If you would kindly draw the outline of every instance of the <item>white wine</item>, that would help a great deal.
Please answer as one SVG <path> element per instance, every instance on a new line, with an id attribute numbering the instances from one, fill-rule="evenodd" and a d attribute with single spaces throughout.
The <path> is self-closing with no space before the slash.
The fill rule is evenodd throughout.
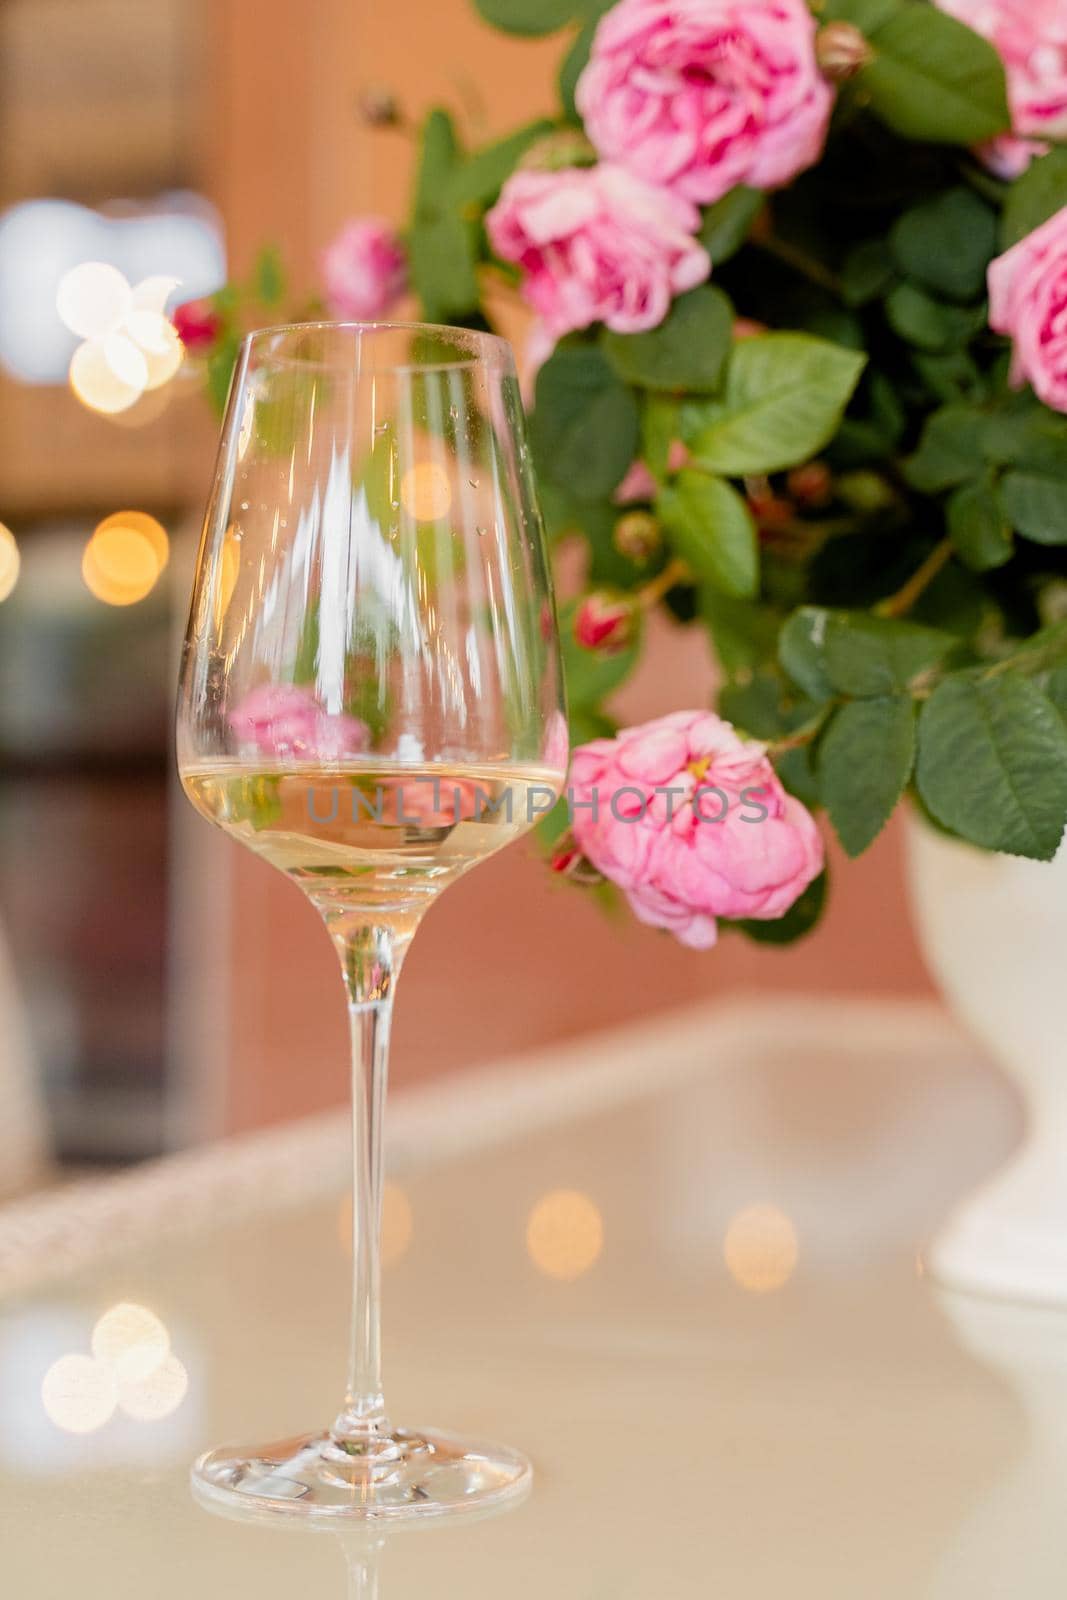
<path id="1" fill-rule="evenodd" d="M 523 834 L 551 809 L 562 788 L 562 775 L 549 769 L 440 764 L 416 769 L 364 759 L 332 769 L 314 765 L 221 763 L 188 768 L 181 775 L 187 793 L 200 813 L 292 877 L 315 899 L 344 900 L 348 907 L 398 915 L 415 914 L 461 873 Z"/>

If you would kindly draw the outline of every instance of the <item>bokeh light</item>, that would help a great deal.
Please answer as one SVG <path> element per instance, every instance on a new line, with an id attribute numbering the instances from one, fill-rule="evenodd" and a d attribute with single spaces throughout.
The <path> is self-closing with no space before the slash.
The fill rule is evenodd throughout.
<path id="1" fill-rule="evenodd" d="M 120 1411 L 135 1420 L 146 1422 L 159 1421 L 173 1413 L 183 1401 L 188 1390 L 189 1382 L 187 1370 L 175 1355 L 169 1353 L 152 1371 L 139 1378 L 120 1381 L 118 1388 L 118 1403 Z"/>
<path id="2" fill-rule="evenodd" d="M 757 1204 L 740 1211 L 729 1221 L 724 1240 L 724 1258 L 730 1274 L 741 1287 L 752 1293 L 768 1293 L 783 1287 L 793 1275 L 798 1261 L 798 1240 L 793 1221 L 783 1212 L 771 1204 Z"/>
<path id="3" fill-rule="evenodd" d="M 82 576 L 91 593 L 105 603 L 120 606 L 136 603 L 150 593 L 167 563 L 169 548 L 166 532 L 156 520 L 143 512 L 118 512 L 101 522 L 90 539 L 83 554 Z"/>
<path id="4" fill-rule="evenodd" d="M 18 580 L 21 562 L 20 554 L 14 534 L 4 525 L 0 523 L 0 602 L 8 598 L 14 589 Z"/>
<path id="5" fill-rule="evenodd" d="M 429 461 L 416 464 L 404 474 L 401 481 L 401 500 L 404 508 L 411 517 L 420 522 L 436 521 L 446 517 L 452 505 L 452 489 L 447 472 L 438 463 Z"/>
<path id="6" fill-rule="evenodd" d="M 125 328 L 130 338 L 142 353 L 146 368 L 145 390 L 151 391 L 162 387 L 176 374 L 184 358 L 184 347 L 172 323 L 166 317 L 150 310 L 134 310 L 126 321 Z"/>
<path id="7" fill-rule="evenodd" d="M 555 1190 L 544 1195 L 533 1208 L 527 1221 L 526 1248 L 535 1266 L 547 1276 L 564 1281 L 573 1281 L 589 1270 L 601 1254 L 604 1234 L 601 1213 L 588 1194 L 572 1190 Z"/>
<path id="8" fill-rule="evenodd" d="M 160 316 L 164 315 L 168 299 L 180 285 L 181 281 L 178 277 L 157 274 L 147 277 L 136 284 L 132 290 L 132 306 L 134 310 L 152 312 Z"/>
<path id="9" fill-rule="evenodd" d="M 132 305 L 132 290 L 124 275 L 114 266 L 99 261 L 89 261 L 76 266 L 65 273 L 59 282 L 56 293 L 56 308 L 60 318 L 71 331 L 84 339 L 101 338 L 119 327 Z"/>
<path id="10" fill-rule="evenodd" d="M 108 1422 L 117 1405 L 117 1387 L 114 1372 L 90 1356 L 72 1352 L 61 1357 L 50 1366 L 41 1383 L 41 1399 L 46 1414 L 62 1430 L 76 1434 L 87 1434 L 95 1431 Z"/>
<path id="11" fill-rule="evenodd" d="M 147 1307 L 131 1302 L 121 1302 L 109 1308 L 99 1319 L 92 1330 L 91 1351 L 97 1361 L 112 1369 L 119 1384 L 144 1380 L 160 1368 L 170 1353 L 170 1339 L 167 1329 L 159 1317 Z"/>
<path id="12" fill-rule="evenodd" d="M 134 405 L 142 393 L 147 379 L 147 364 L 141 355 L 145 382 L 132 383 L 117 371 L 105 348 L 105 339 L 94 339 L 85 342 L 76 349 L 70 363 L 69 380 L 71 388 L 77 399 L 89 409 L 106 415 L 119 413 Z"/>

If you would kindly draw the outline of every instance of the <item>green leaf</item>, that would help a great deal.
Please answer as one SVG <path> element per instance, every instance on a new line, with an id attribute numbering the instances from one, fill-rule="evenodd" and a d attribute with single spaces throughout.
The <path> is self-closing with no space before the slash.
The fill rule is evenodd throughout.
<path id="1" fill-rule="evenodd" d="M 531 440 L 540 472 L 569 490 L 577 499 L 592 500 L 608 498 L 635 458 L 638 436 L 638 409 L 632 392 L 622 383 L 600 350 L 587 346 L 558 348 L 539 371 L 536 386 L 536 404 L 531 420 Z"/>
<path id="2" fill-rule="evenodd" d="M 475 0 L 476 8 L 483 18 L 493 26 L 503 31 L 528 37 L 540 36 L 556 31 L 564 26 L 582 9 L 579 0 Z"/>
<path id="3" fill-rule="evenodd" d="M 781 737 L 792 730 L 782 704 L 783 680 L 771 670 L 754 673 L 747 681 L 723 684 L 718 696 L 718 709 L 721 716 L 743 732 L 757 739 L 769 741 Z"/>
<path id="4" fill-rule="evenodd" d="M 710 255 L 713 265 L 718 266 L 730 259 L 744 244 L 755 220 L 766 203 L 765 196 L 762 191 L 739 185 L 705 210 L 699 237 L 701 243 Z"/>
<path id="5" fill-rule="evenodd" d="M 791 679 L 816 702 L 826 700 L 834 694 L 834 687 L 825 670 L 825 639 L 828 620 L 831 614 L 823 608 L 801 607 L 787 619 L 779 635 L 778 658 L 782 667 Z"/>
<path id="6" fill-rule="evenodd" d="M 908 695 L 895 695 L 852 702 L 836 712 L 820 744 L 819 765 L 821 795 L 846 853 L 855 858 L 865 851 L 885 826 L 909 782 L 916 755 L 915 704 Z"/>
<path id="7" fill-rule="evenodd" d="M 933 298 L 910 282 L 897 284 L 886 299 L 886 315 L 893 330 L 906 341 L 925 351 L 938 352 L 950 350 L 965 344 L 986 326 L 985 306 L 975 309 L 946 304 Z"/>
<path id="8" fill-rule="evenodd" d="M 928 4 L 911 3 L 894 10 L 886 19 L 867 33 L 876 57 L 854 80 L 858 90 L 868 99 L 873 111 L 896 133 L 909 140 L 970 146 L 1009 129 L 1010 120 L 1003 63 L 993 45 L 966 26 Z"/>
<path id="9" fill-rule="evenodd" d="M 1000 483 L 1000 500 L 1004 513 L 1013 527 L 1027 538 L 1043 545 L 1067 545 L 1067 479 L 1058 479 L 1024 471 L 1008 471 Z"/>
<path id="10" fill-rule="evenodd" d="M 558 84 L 560 97 L 566 117 L 573 122 L 580 122 L 581 118 L 575 102 L 575 95 L 578 81 L 588 62 L 599 19 L 597 14 L 587 20 L 577 34 L 559 69 Z"/>
<path id="11" fill-rule="evenodd" d="M 984 681 L 956 675 L 941 683 L 924 706 L 920 719 L 917 782 L 922 799 L 939 823 L 979 846 L 1041 860 L 1051 860 L 1059 846 L 1067 819 L 1067 727 L 1055 709 L 1032 683 L 1015 675 L 1005 674 Z"/>
<path id="12" fill-rule="evenodd" d="M 1067 726 L 1067 664 L 1056 668 L 1041 677 L 1037 685 L 1057 710 Z"/>
<path id="13" fill-rule="evenodd" d="M 626 381 L 652 390 L 704 392 L 717 390 L 731 346 L 734 311 L 729 299 L 717 287 L 701 286 L 676 299 L 664 321 L 651 331 L 627 335 L 605 332 L 602 345 L 614 368 Z"/>
<path id="14" fill-rule="evenodd" d="M 825 7 L 820 10 L 820 16 L 825 22 L 836 21 L 849 21 L 865 35 L 869 36 L 890 18 L 901 11 L 904 0 L 826 0 Z"/>
<path id="15" fill-rule="evenodd" d="M 673 548 L 696 576 L 728 595 L 748 599 L 757 593 L 759 566 L 757 528 L 746 501 L 729 483 L 688 467 L 657 497 L 656 510 L 670 535 Z"/>
<path id="16" fill-rule="evenodd" d="M 1015 245 L 1067 205 L 1067 149 L 1055 148 L 1032 164 L 1025 173 L 1012 184 L 1008 194 L 1001 222 L 1001 244 L 1005 250 Z"/>
<path id="17" fill-rule="evenodd" d="M 821 919 L 825 908 L 828 885 L 828 874 L 825 869 L 808 887 L 784 916 L 774 920 L 743 919 L 730 924 L 756 943 L 781 946 L 793 944 L 813 931 Z"/>
<path id="18" fill-rule="evenodd" d="M 724 397 L 694 409 L 701 421 L 690 444 L 695 461 L 709 471 L 731 476 L 772 472 L 804 462 L 819 452 L 833 437 L 865 365 L 866 357 L 810 335 L 776 332 L 735 343 L 727 367 Z"/>
<path id="19" fill-rule="evenodd" d="M 459 166 L 461 156 L 452 120 L 447 113 L 439 109 L 430 111 L 422 128 L 410 239 L 411 278 L 429 322 L 443 322 L 469 313 L 479 306 L 479 288 L 476 275 L 477 235 L 475 228 L 451 207 L 447 187 Z"/>
<path id="20" fill-rule="evenodd" d="M 553 131 L 553 124 L 545 118 L 525 126 L 506 138 L 473 153 L 466 161 L 454 168 L 445 185 L 446 204 L 457 209 L 467 206 L 486 207 L 492 203 L 526 151 L 537 141 Z"/>
<path id="21" fill-rule="evenodd" d="M 217 414 L 221 417 L 226 409 L 234 370 L 240 351 L 240 342 L 235 332 L 230 330 L 210 353 L 207 364 L 207 383 L 210 400 Z"/>
<path id="22" fill-rule="evenodd" d="M 666 396 L 651 394 L 644 399 L 641 410 L 641 453 L 648 470 L 658 482 L 663 482 L 669 474 L 670 449 L 673 443 L 680 439 L 681 429 L 678 401 Z"/>
<path id="23" fill-rule="evenodd" d="M 974 571 L 991 570 L 1006 563 L 1013 553 L 1012 530 L 996 491 L 995 479 L 988 475 L 985 479 L 966 484 L 957 490 L 949 502 L 947 510 L 948 529 L 953 543 L 962 560 Z"/>
<path id="24" fill-rule="evenodd" d="M 944 353 L 913 353 L 914 366 L 923 383 L 936 399 L 944 403 L 955 403 L 968 398 L 981 388 L 981 376 L 979 366 L 966 348 Z"/>
<path id="25" fill-rule="evenodd" d="M 774 655 L 781 617 L 772 607 L 751 599 L 743 599 L 728 595 L 710 585 L 702 585 L 698 599 L 700 613 L 709 631 L 715 655 L 726 673 L 730 675 L 755 669 Z"/>
<path id="26" fill-rule="evenodd" d="M 892 258 L 883 239 L 870 239 L 856 246 L 846 256 L 840 273 L 843 299 L 847 305 L 857 309 L 882 296 L 894 282 L 895 272 Z"/>
<path id="27" fill-rule="evenodd" d="M 967 301 L 983 295 L 988 264 L 996 252 L 996 221 L 993 211 L 969 189 L 958 186 L 904 213 L 890 234 L 891 251 L 901 272 L 935 292 L 952 300 Z"/>
<path id="28" fill-rule="evenodd" d="M 956 640 L 946 632 L 902 619 L 883 618 L 864 611 L 831 610 L 818 607 L 802 607 L 790 618 L 780 636 L 779 659 L 791 678 L 816 699 L 824 699 L 837 692 L 860 698 L 886 696 L 907 690 L 918 677 L 941 663 L 956 646 Z"/>
<path id="29" fill-rule="evenodd" d="M 1015 404 L 997 414 L 984 436 L 983 445 L 986 459 L 995 464 L 1033 471 L 1050 478 L 1067 479 L 1067 417 L 1053 413 L 1030 397 L 1021 397 Z"/>
<path id="30" fill-rule="evenodd" d="M 917 452 L 905 463 L 905 473 L 908 483 L 924 494 L 935 494 L 966 482 L 982 471 L 987 417 L 975 408 L 961 404 L 952 404 L 934 413 L 926 423 Z"/>
<path id="31" fill-rule="evenodd" d="M 265 306 L 274 306 L 281 302 L 285 294 L 286 280 L 280 252 L 276 246 L 269 245 L 262 248 L 256 260 L 253 275 L 254 292 L 257 299 Z"/>

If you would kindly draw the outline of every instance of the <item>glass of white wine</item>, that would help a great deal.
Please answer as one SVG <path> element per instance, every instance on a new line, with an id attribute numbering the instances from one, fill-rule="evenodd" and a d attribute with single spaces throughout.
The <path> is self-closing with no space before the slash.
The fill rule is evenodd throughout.
<path id="1" fill-rule="evenodd" d="M 233 380 L 200 550 L 181 669 L 177 755 L 184 789 L 199 812 L 292 878 L 320 911 L 341 962 L 352 1028 L 353 1284 L 350 1366 L 344 1404 L 325 1431 L 273 1445 L 212 1451 L 194 1465 L 197 1492 L 226 1506 L 335 1518 L 420 1517 L 491 1505 L 526 1490 L 530 1465 L 515 1451 L 392 1424 L 382 1394 L 379 1332 L 382 1129 L 392 997 L 407 948 L 424 913 L 450 882 L 527 830 L 554 805 L 565 781 L 567 742 L 554 604 L 512 353 L 506 342 L 486 334 L 420 324 L 320 324 L 264 329 L 244 342 Z"/>

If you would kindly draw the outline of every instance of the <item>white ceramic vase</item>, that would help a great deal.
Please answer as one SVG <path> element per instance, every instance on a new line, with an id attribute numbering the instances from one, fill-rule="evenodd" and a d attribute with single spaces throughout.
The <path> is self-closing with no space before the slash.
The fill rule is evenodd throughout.
<path id="1" fill-rule="evenodd" d="M 909 829 L 909 878 L 919 937 L 929 966 L 954 1011 L 1011 1079 L 1024 1103 L 1028 1121 L 1024 1143 L 1006 1168 L 956 1210 L 925 1252 L 926 1267 L 938 1281 L 950 1287 L 1021 1301 L 1067 1306 L 1067 845 L 1051 865 L 987 853 L 941 835 L 915 817 Z"/>

